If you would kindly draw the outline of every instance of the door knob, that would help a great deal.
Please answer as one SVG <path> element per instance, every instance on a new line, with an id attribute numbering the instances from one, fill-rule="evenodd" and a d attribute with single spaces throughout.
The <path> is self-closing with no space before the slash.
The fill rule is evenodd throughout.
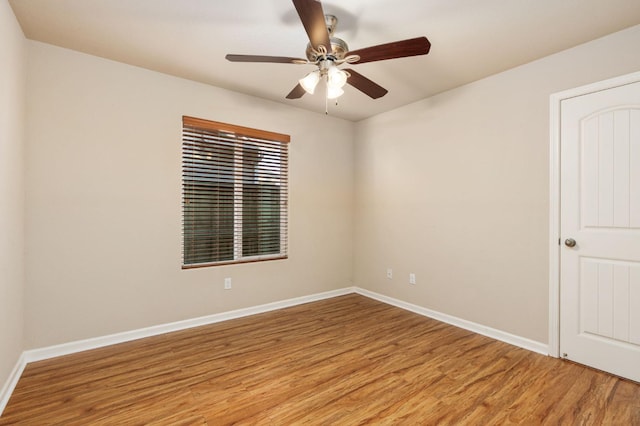
<path id="1" fill-rule="evenodd" d="M 576 241 L 574 239 L 570 238 L 569 238 L 565 240 L 565 245 L 568 247 L 572 247 L 576 246 Z"/>

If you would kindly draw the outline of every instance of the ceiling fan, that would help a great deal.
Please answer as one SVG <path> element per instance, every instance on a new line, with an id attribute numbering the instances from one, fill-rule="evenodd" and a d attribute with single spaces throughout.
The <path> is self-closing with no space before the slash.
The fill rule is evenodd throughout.
<path id="1" fill-rule="evenodd" d="M 345 84 L 349 84 L 375 100 L 383 96 L 389 91 L 367 78 L 352 69 L 341 69 L 337 67 L 345 63 L 354 65 L 362 63 L 421 55 L 425 55 L 429 52 L 431 44 L 426 37 L 421 37 L 388 43 L 351 51 L 343 40 L 333 36 L 337 21 L 336 16 L 324 14 L 321 2 L 317 0 L 292 0 L 310 41 L 306 50 L 306 59 L 288 57 L 272 56 L 227 54 L 226 59 L 233 62 L 252 62 L 275 63 L 310 64 L 316 65 L 318 69 L 310 73 L 302 79 L 286 97 L 288 99 L 299 99 L 306 93 L 313 94 L 319 80 L 326 79 L 327 99 L 335 99 L 344 93 L 342 88 Z"/>

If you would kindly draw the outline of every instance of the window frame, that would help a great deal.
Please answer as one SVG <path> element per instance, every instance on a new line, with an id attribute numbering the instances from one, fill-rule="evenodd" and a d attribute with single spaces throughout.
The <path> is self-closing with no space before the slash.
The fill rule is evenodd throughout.
<path id="1" fill-rule="evenodd" d="M 288 259 L 288 145 L 290 141 L 289 135 L 187 116 L 182 116 L 182 188 L 182 257 L 181 261 L 182 269 L 187 269 L 275 260 Z M 225 134 L 225 138 L 233 139 L 233 159 L 228 163 L 233 165 L 233 206 L 232 210 L 233 224 L 233 259 L 192 263 L 185 263 L 186 229 L 185 223 L 188 189 L 186 150 L 187 141 L 186 133 L 193 133 L 198 130 L 211 134 L 216 133 Z M 243 210 L 246 204 L 243 185 L 247 183 L 245 174 L 248 169 L 244 164 L 246 145 L 252 142 L 256 142 L 258 147 L 268 144 L 279 144 L 281 155 L 279 165 L 278 181 L 284 192 L 279 195 L 278 201 L 279 209 L 277 230 L 280 239 L 277 253 L 260 254 L 243 256 L 243 237 L 246 233 L 243 227 Z M 261 187 L 257 184 L 258 193 Z M 192 231 L 197 228 L 192 226 Z M 246 139 L 251 137 L 252 141 Z M 258 238 L 258 247 L 260 251 Z"/>

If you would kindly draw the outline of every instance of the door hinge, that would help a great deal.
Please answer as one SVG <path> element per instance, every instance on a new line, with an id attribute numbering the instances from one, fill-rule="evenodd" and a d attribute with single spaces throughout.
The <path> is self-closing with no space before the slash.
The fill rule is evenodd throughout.
<path id="1" fill-rule="evenodd" d="M 558 245 L 561 245 L 561 238 L 558 238 Z"/>

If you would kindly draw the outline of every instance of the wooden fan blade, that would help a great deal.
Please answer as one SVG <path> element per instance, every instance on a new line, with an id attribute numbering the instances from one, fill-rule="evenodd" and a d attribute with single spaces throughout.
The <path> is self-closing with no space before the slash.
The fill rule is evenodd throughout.
<path id="1" fill-rule="evenodd" d="M 228 60 L 232 62 L 253 62 L 276 63 L 292 63 L 296 64 L 301 63 L 307 63 L 307 60 L 298 58 L 286 57 L 270 56 L 252 55 L 248 55 L 228 54 L 224 57 Z"/>
<path id="2" fill-rule="evenodd" d="M 351 69 L 343 69 L 350 74 L 346 82 L 375 100 L 387 94 L 388 90 L 380 86 L 374 82 L 353 70 Z"/>
<path id="3" fill-rule="evenodd" d="M 302 97 L 306 92 L 304 88 L 299 84 L 298 83 L 294 89 L 285 97 L 288 99 L 298 99 Z"/>
<path id="4" fill-rule="evenodd" d="M 384 60 L 421 55 L 425 55 L 429 52 L 431 45 L 426 37 L 419 37 L 417 38 L 393 42 L 348 52 L 346 56 L 355 55 L 360 56 L 360 60 L 351 63 L 356 64 Z"/>
<path id="5" fill-rule="evenodd" d="M 323 10 L 322 5 L 318 0 L 293 0 L 294 5 L 310 40 L 312 47 L 316 49 L 321 45 L 325 47 L 330 54 L 332 50 Z"/>

